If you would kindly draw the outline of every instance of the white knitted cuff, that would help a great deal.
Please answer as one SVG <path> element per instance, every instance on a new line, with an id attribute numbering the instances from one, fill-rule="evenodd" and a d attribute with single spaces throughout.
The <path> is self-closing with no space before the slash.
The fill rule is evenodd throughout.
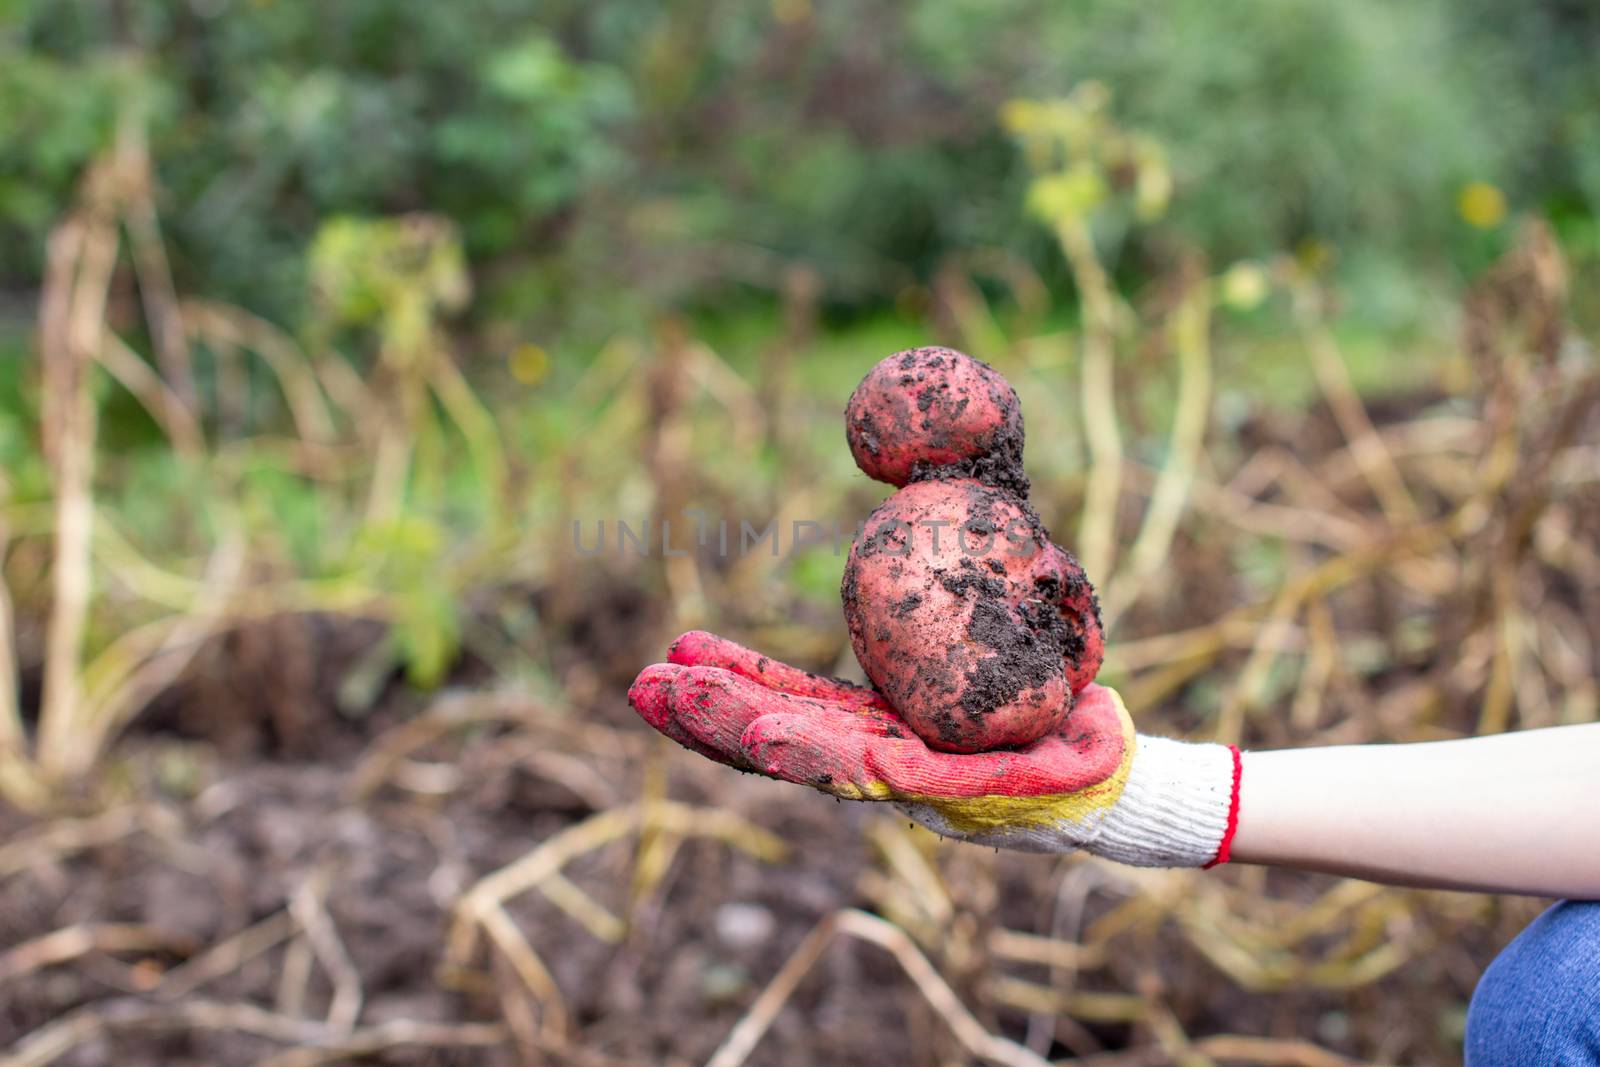
<path id="1" fill-rule="evenodd" d="M 1227 858 L 1223 850 L 1237 821 L 1237 757 L 1234 749 L 1224 745 L 1187 743 L 1139 734 L 1127 782 L 1122 795 L 1085 847 L 1092 853 L 1128 865 L 1150 867 L 1201 867 Z"/>

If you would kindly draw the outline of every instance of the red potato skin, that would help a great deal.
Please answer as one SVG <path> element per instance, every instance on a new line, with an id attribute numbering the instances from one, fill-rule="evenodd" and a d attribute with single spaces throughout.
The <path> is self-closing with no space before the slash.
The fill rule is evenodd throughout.
<path id="1" fill-rule="evenodd" d="M 967 753 L 1025 745 L 1060 727 L 1073 708 L 1075 692 L 1089 683 L 1098 667 L 1104 647 L 1093 592 L 1073 557 L 1053 544 L 1022 496 L 972 478 L 915 481 L 886 499 L 870 516 L 847 561 L 842 592 L 852 647 L 869 679 L 923 740 L 939 750 Z"/>
<path id="2" fill-rule="evenodd" d="M 894 354 L 873 367 L 854 391 L 846 407 L 847 440 L 858 467 L 872 478 L 901 488 L 933 469 L 988 459 L 1020 475 L 1023 429 L 1020 402 L 1012 386 L 986 363 L 949 348 L 923 347 Z"/>
<path id="3" fill-rule="evenodd" d="M 1064 665 L 1069 686 L 1075 695 L 1094 682 L 1104 657 L 1103 625 L 1097 595 L 1078 561 L 1068 551 L 1050 542 L 1047 551 L 1053 555 L 1052 572 L 1061 575 L 1059 609 L 1068 630 Z"/>

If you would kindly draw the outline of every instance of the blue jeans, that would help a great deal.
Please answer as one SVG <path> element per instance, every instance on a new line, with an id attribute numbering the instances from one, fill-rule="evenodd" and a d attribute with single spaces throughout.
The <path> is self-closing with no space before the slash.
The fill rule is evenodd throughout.
<path id="1" fill-rule="evenodd" d="M 1600 1067 L 1600 902 L 1568 902 L 1557 904 L 1542 914 L 1493 961 L 1476 988 L 1469 1011 L 1465 1043 L 1465 1067 Z"/>

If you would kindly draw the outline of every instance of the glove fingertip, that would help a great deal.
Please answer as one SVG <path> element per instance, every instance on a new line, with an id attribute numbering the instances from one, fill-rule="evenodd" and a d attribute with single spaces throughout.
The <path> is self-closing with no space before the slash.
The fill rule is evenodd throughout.
<path id="1" fill-rule="evenodd" d="M 694 630 L 683 633 L 672 642 L 668 649 L 667 656 L 668 663 L 686 666 L 695 666 L 706 662 L 708 658 L 708 646 L 713 646 L 722 640 L 716 636 L 706 631 Z"/>
<path id="2" fill-rule="evenodd" d="M 627 695 L 629 704 L 646 722 L 659 731 L 666 732 L 666 727 L 672 716 L 672 705 L 679 668 L 669 664 L 654 664 L 641 671 L 630 687 Z"/>
<path id="3" fill-rule="evenodd" d="M 683 668 L 668 664 L 655 664 L 642 670 L 628 690 L 629 704 L 642 719 L 658 732 L 684 748 L 719 763 L 729 764 L 733 762 L 727 753 L 704 743 L 687 730 L 679 719 L 683 697 L 680 685 L 686 675 Z"/>

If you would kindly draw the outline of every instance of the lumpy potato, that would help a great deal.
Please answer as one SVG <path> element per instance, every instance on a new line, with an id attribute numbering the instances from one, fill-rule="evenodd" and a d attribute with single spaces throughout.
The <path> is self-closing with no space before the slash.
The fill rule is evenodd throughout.
<path id="1" fill-rule="evenodd" d="M 871 477 L 901 487 L 873 513 L 847 560 L 842 592 L 853 649 L 869 679 L 926 743 L 941 750 L 967 752 L 1025 745 L 1060 727 L 1071 712 L 1075 695 L 1093 680 L 1103 657 L 1102 625 L 1093 588 L 1072 556 L 1051 541 L 1027 499 L 1029 485 L 1022 468 L 1023 422 L 1018 395 L 994 368 L 954 350 L 929 347 L 899 352 L 875 365 L 853 392 L 846 410 L 847 436 L 856 464 Z"/>
<path id="2" fill-rule="evenodd" d="M 1098 667 L 1102 645 L 1091 589 L 1073 558 L 1050 541 L 1026 502 L 1015 494 L 972 478 L 917 481 L 896 492 L 871 514 L 847 561 L 843 589 L 844 609 L 853 649 L 869 679 L 924 741 L 944 751 L 971 752 L 1024 745 L 1059 727 L 1071 712 L 1075 691 L 1089 683 Z"/>

